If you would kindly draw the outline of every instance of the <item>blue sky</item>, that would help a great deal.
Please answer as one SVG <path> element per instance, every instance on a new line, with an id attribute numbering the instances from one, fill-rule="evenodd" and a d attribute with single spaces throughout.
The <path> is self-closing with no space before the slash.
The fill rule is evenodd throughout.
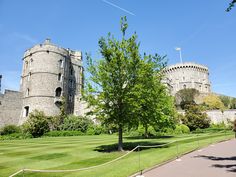
<path id="1" fill-rule="evenodd" d="M 224 12 L 228 5 L 229 0 L 138 0 L 42 0 L 38 1 L 26 0 L 0 0 L 0 72 L 3 76 L 2 85 L 3 89 L 10 89 L 19 90 L 20 77 L 22 65 L 22 59 L 24 51 L 29 48 L 38 43 L 42 43 L 47 38 L 51 38 L 52 42 L 60 46 L 76 50 L 80 50 L 84 53 L 89 51 L 93 56 L 97 56 L 98 50 L 98 39 L 102 36 L 106 36 L 109 31 L 116 36 L 120 38 L 119 23 L 121 16 L 127 16 L 129 25 L 128 31 L 130 35 L 136 30 L 141 44 L 140 48 L 142 52 L 154 54 L 167 55 L 168 59 L 168 64 L 173 64 L 179 62 L 179 57 L 178 52 L 173 49 L 180 46 L 182 49 L 183 61 L 192 61 L 209 66 L 210 73 L 210 79 L 212 83 L 212 91 L 236 97 L 235 86 L 236 88 L 236 54 L 235 45 L 236 37 L 235 33 L 236 29 L 236 7 L 229 13 Z"/>

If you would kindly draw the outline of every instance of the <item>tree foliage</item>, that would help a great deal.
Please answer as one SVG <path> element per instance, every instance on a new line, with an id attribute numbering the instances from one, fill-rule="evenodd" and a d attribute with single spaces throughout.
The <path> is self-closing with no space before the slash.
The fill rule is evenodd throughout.
<path id="1" fill-rule="evenodd" d="M 158 55 L 147 55 L 141 56 L 139 52 L 139 44 L 137 41 L 137 35 L 135 34 L 126 39 L 125 33 L 128 25 L 125 17 L 121 19 L 121 26 L 122 38 L 120 41 L 116 39 L 109 33 L 106 38 L 102 37 L 99 41 L 99 46 L 102 59 L 95 61 L 92 60 L 91 56 L 87 54 L 87 63 L 89 75 L 90 77 L 86 84 L 84 95 L 85 100 L 93 107 L 92 113 L 104 123 L 108 125 L 117 125 L 119 135 L 118 144 L 118 150 L 123 150 L 122 143 L 123 142 L 122 133 L 125 126 L 130 127 L 137 127 L 140 123 L 144 125 L 148 125 L 154 120 L 158 123 L 157 119 L 165 118 L 163 114 L 168 113 L 167 108 L 169 104 L 161 106 L 159 103 L 166 103 L 165 97 L 168 98 L 164 87 L 160 86 L 160 70 L 167 64 L 162 60 L 165 58 Z M 162 94 L 161 98 L 158 97 Z"/>
<path id="2" fill-rule="evenodd" d="M 215 109 L 219 109 L 223 111 L 225 108 L 223 103 L 219 97 L 217 95 L 213 94 L 211 94 L 207 95 L 205 98 L 204 96 L 203 102 L 204 100 L 204 104 L 206 104 L 208 109 L 212 110 Z"/>
<path id="3" fill-rule="evenodd" d="M 228 12 L 233 8 L 235 3 L 236 3 L 236 0 L 232 0 L 229 4 L 228 8 L 225 10 Z"/>
<path id="4" fill-rule="evenodd" d="M 236 134 L 236 118 L 233 123 L 233 130 Z"/>
<path id="5" fill-rule="evenodd" d="M 232 98 L 231 101 L 230 105 L 230 109 L 236 109 L 236 98 Z"/>
<path id="6" fill-rule="evenodd" d="M 14 133 L 19 133 L 21 131 L 20 127 L 19 127 L 15 125 L 8 125 L 4 126 L 4 127 L 0 129 L 0 135 L 6 135 Z"/>
<path id="7" fill-rule="evenodd" d="M 60 125 L 60 129 L 63 130 L 68 130 L 72 131 L 75 130 L 80 131 L 84 133 L 88 130 L 89 126 L 92 126 L 93 124 L 93 122 L 89 119 L 85 117 L 72 115 L 68 115 L 64 120 L 63 124 Z"/>
<path id="8" fill-rule="evenodd" d="M 49 126 L 47 118 L 43 112 L 42 111 L 34 110 L 31 114 L 30 112 L 29 118 L 23 125 L 23 129 L 25 133 L 29 133 L 30 134 L 34 137 L 39 137 L 43 135 L 45 133 L 50 131 Z"/>
<path id="9" fill-rule="evenodd" d="M 229 108 L 230 108 L 231 104 L 231 100 L 230 97 L 221 95 L 220 97 L 219 95 L 219 97 L 221 101 L 224 105 L 224 107 Z"/>
<path id="10" fill-rule="evenodd" d="M 177 92 L 175 98 L 176 96 L 176 103 L 178 106 L 179 104 L 181 108 L 184 109 L 189 105 L 196 104 L 195 98 L 199 95 L 199 91 L 193 88 L 186 88 L 181 90 L 180 90 Z"/>
<path id="11" fill-rule="evenodd" d="M 202 111 L 201 106 L 197 105 L 189 105 L 187 109 L 185 111 L 185 115 L 182 120 L 182 123 L 186 125 L 190 128 L 191 131 L 196 130 L 198 128 L 202 129 L 204 128 L 208 128 L 210 125 L 210 120 L 205 112 Z"/>

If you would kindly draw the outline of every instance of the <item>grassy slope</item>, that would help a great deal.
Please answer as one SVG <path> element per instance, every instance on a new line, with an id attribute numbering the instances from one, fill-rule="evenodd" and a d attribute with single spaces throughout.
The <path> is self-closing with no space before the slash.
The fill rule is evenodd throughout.
<path id="1" fill-rule="evenodd" d="M 45 169 L 76 169 L 101 164 L 120 156 L 126 152 L 117 153 L 119 152 L 99 152 L 94 149 L 102 145 L 111 145 L 117 142 L 117 136 L 111 135 L 101 135 L 99 136 L 86 136 L 68 137 L 44 138 L 21 140 L 0 141 L 0 176 L 8 176 L 22 168 Z M 128 176 L 142 169 L 149 168 L 154 165 L 172 158 L 176 157 L 177 153 L 177 144 L 173 144 L 167 148 L 154 148 L 148 149 L 144 148 L 139 152 L 135 152 L 120 160 L 109 165 L 103 166 L 93 170 L 68 173 L 36 173 L 26 172 L 23 176 L 56 176 L 101 177 L 121 177 Z M 209 134 L 203 134 L 199 136 L 195 135 L 183 135 L 169 138 L 149 139 L 125 139 L 125 142 L 129 142 L 128 146 L 132 148 L 139 144 L 154 144 L 170 142 L 177 140 L 181 140 L 178 144 L 178 150 L 179 154 L 192 150 L 199 146 L 205 146 L 210 143 L 222 140 L 226 138 L 233 137 L 232 133 L 227 135 L 224 133 L 219 134 L 211 134 L 209 139 Z M 198 138 L 201 141 L 197 141 Z"/>

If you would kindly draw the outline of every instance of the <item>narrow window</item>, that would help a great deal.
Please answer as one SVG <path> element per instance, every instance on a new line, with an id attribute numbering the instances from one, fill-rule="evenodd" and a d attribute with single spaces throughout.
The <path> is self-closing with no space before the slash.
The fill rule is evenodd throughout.
<path id="1" fill-rule="evenodd" d="M 58 81 L 60 81 L 61 83 L 62 79 L 62 74 L 60 72 L 58 75 Z"/>
<path id="2" fill-rule="evenodd" d="M 24 117 L 27 117 L 29 114 L 29 106 L 25 106 L 24 109 Z"/>
<path id="3" fill-rule="evenodd" d="M 26 97 L 30 96 L 29 95 L 29 90 L 30 92 L 29 88 L 27 88 L 26 93 Z"/>
<path id="4" fill-rule="evenodd" d="M 31 72 L 29 72 L 28 77 L 28 79 L 26 80 L 30 81 L 31 77 Z"/>
<path id="5" fill-rule="evenodd" d="M 58 87 L 55 92 L 55 96 L 58 97 L 60 97 L 62 92 L 62 89 L 59 87 Z"/>
<path id="6" fill-rule="evenodd" d="M 60 60 L 59 61 L 59 67 L 62 68 L 64 67 L 64 63 L 62 59 Z"/>
<path id="7" fill-rule="evenodd" d="M 186 85 L 184 83 L 183 88 L 186 89 Z"/>
<path id="8" fill-rule="evenodd" d="M 28 67 L 28 61 L 26 61 L 25 64 L 25 69 L 29 68 Z"/>
<path id="9" fill-rule="evenodd" d="M 31 69 L 33 61 L 32 57 L 29 62 L 29 65 L 30 69 Z"/>

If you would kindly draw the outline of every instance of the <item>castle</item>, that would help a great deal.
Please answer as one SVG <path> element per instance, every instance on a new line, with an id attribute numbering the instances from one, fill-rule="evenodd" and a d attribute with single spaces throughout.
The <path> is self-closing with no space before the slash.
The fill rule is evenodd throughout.
<path id="1" fill-rule="evenodd" d="M 4 94 L 0 93 L 0 127 L 10 124 L 20 125 L 25 122 L 30 112 L 36 109 L 44 112 L 47 116 L 52 116 L 60 114 L 60 107 L 64 101 L 66 106 L 65 110 L 67 114 L 83 115 L 87 112 L 86 103 L 81 101 L 81 91 L 83 87 L 83 76 L 82 55 L 81 51 L 75 51 L 57 46 L 51 43 L 50 39 L 46 39 L 43 44 L 39 44 L 25 51 L 23 58 L 23 64 L 20 87 L 20 91 L 5 90 Z M 194 88 L 198 90 L 202 96 L 211 93 L 211 85 L 209 79 L 209 71 L 206 66 L 189 62 L 185 63 L 180 63 L 166 67 L 163 71 L 164 75 L 163 83 L 168 87 L 170 94 L 174 96 L 179 90 L 186 88 Z M 228 110 L 223 113 L 218 110 L 208 111 L 208 114 L 215 123 L 223 121 L 229 118 L 232 120 L 235 118 L 236 114 L 235 110 Z"/>
<path id="2" fill-rule="evenodd" d="M 35 46 L 25 51 L 23 58 L 23 66 L 20 87 L 20 92 L 6 90 L 4 94 L 0 94 L 0 127 L 6 124 L 21 124 L 26 120 L 29 113 L 36 109 L 42 111 L 49 116 L 58 115 L 60 112 L 60 107 L 63 101 L 65 101 L 66 108 L 65 109 L 66 113 L 78 115 L 82 114 L 81 106 L 81 90 L 83 86 L 83 77 L 82 54 L 80 51 L 75 51 L 59 47 L 51 43 L 49 39 L 46 39 L 44 43 Z"/>
<path id="3" fill-rule="evenodd" d="M 202 94 L 206 94 L 211 93 L 211 85 L 209 79 L 209 72 L 207 67 L 206 66 L 190 62 L 186 62 L 184 63 L 180 63 L 166 67 L 163 72 L 164 74 L 164 78 L 163 83 L 168 86 L 170 93 L 174 96 L 179 90 L 187 88 L 193 88 L 197 90 Z"/>

